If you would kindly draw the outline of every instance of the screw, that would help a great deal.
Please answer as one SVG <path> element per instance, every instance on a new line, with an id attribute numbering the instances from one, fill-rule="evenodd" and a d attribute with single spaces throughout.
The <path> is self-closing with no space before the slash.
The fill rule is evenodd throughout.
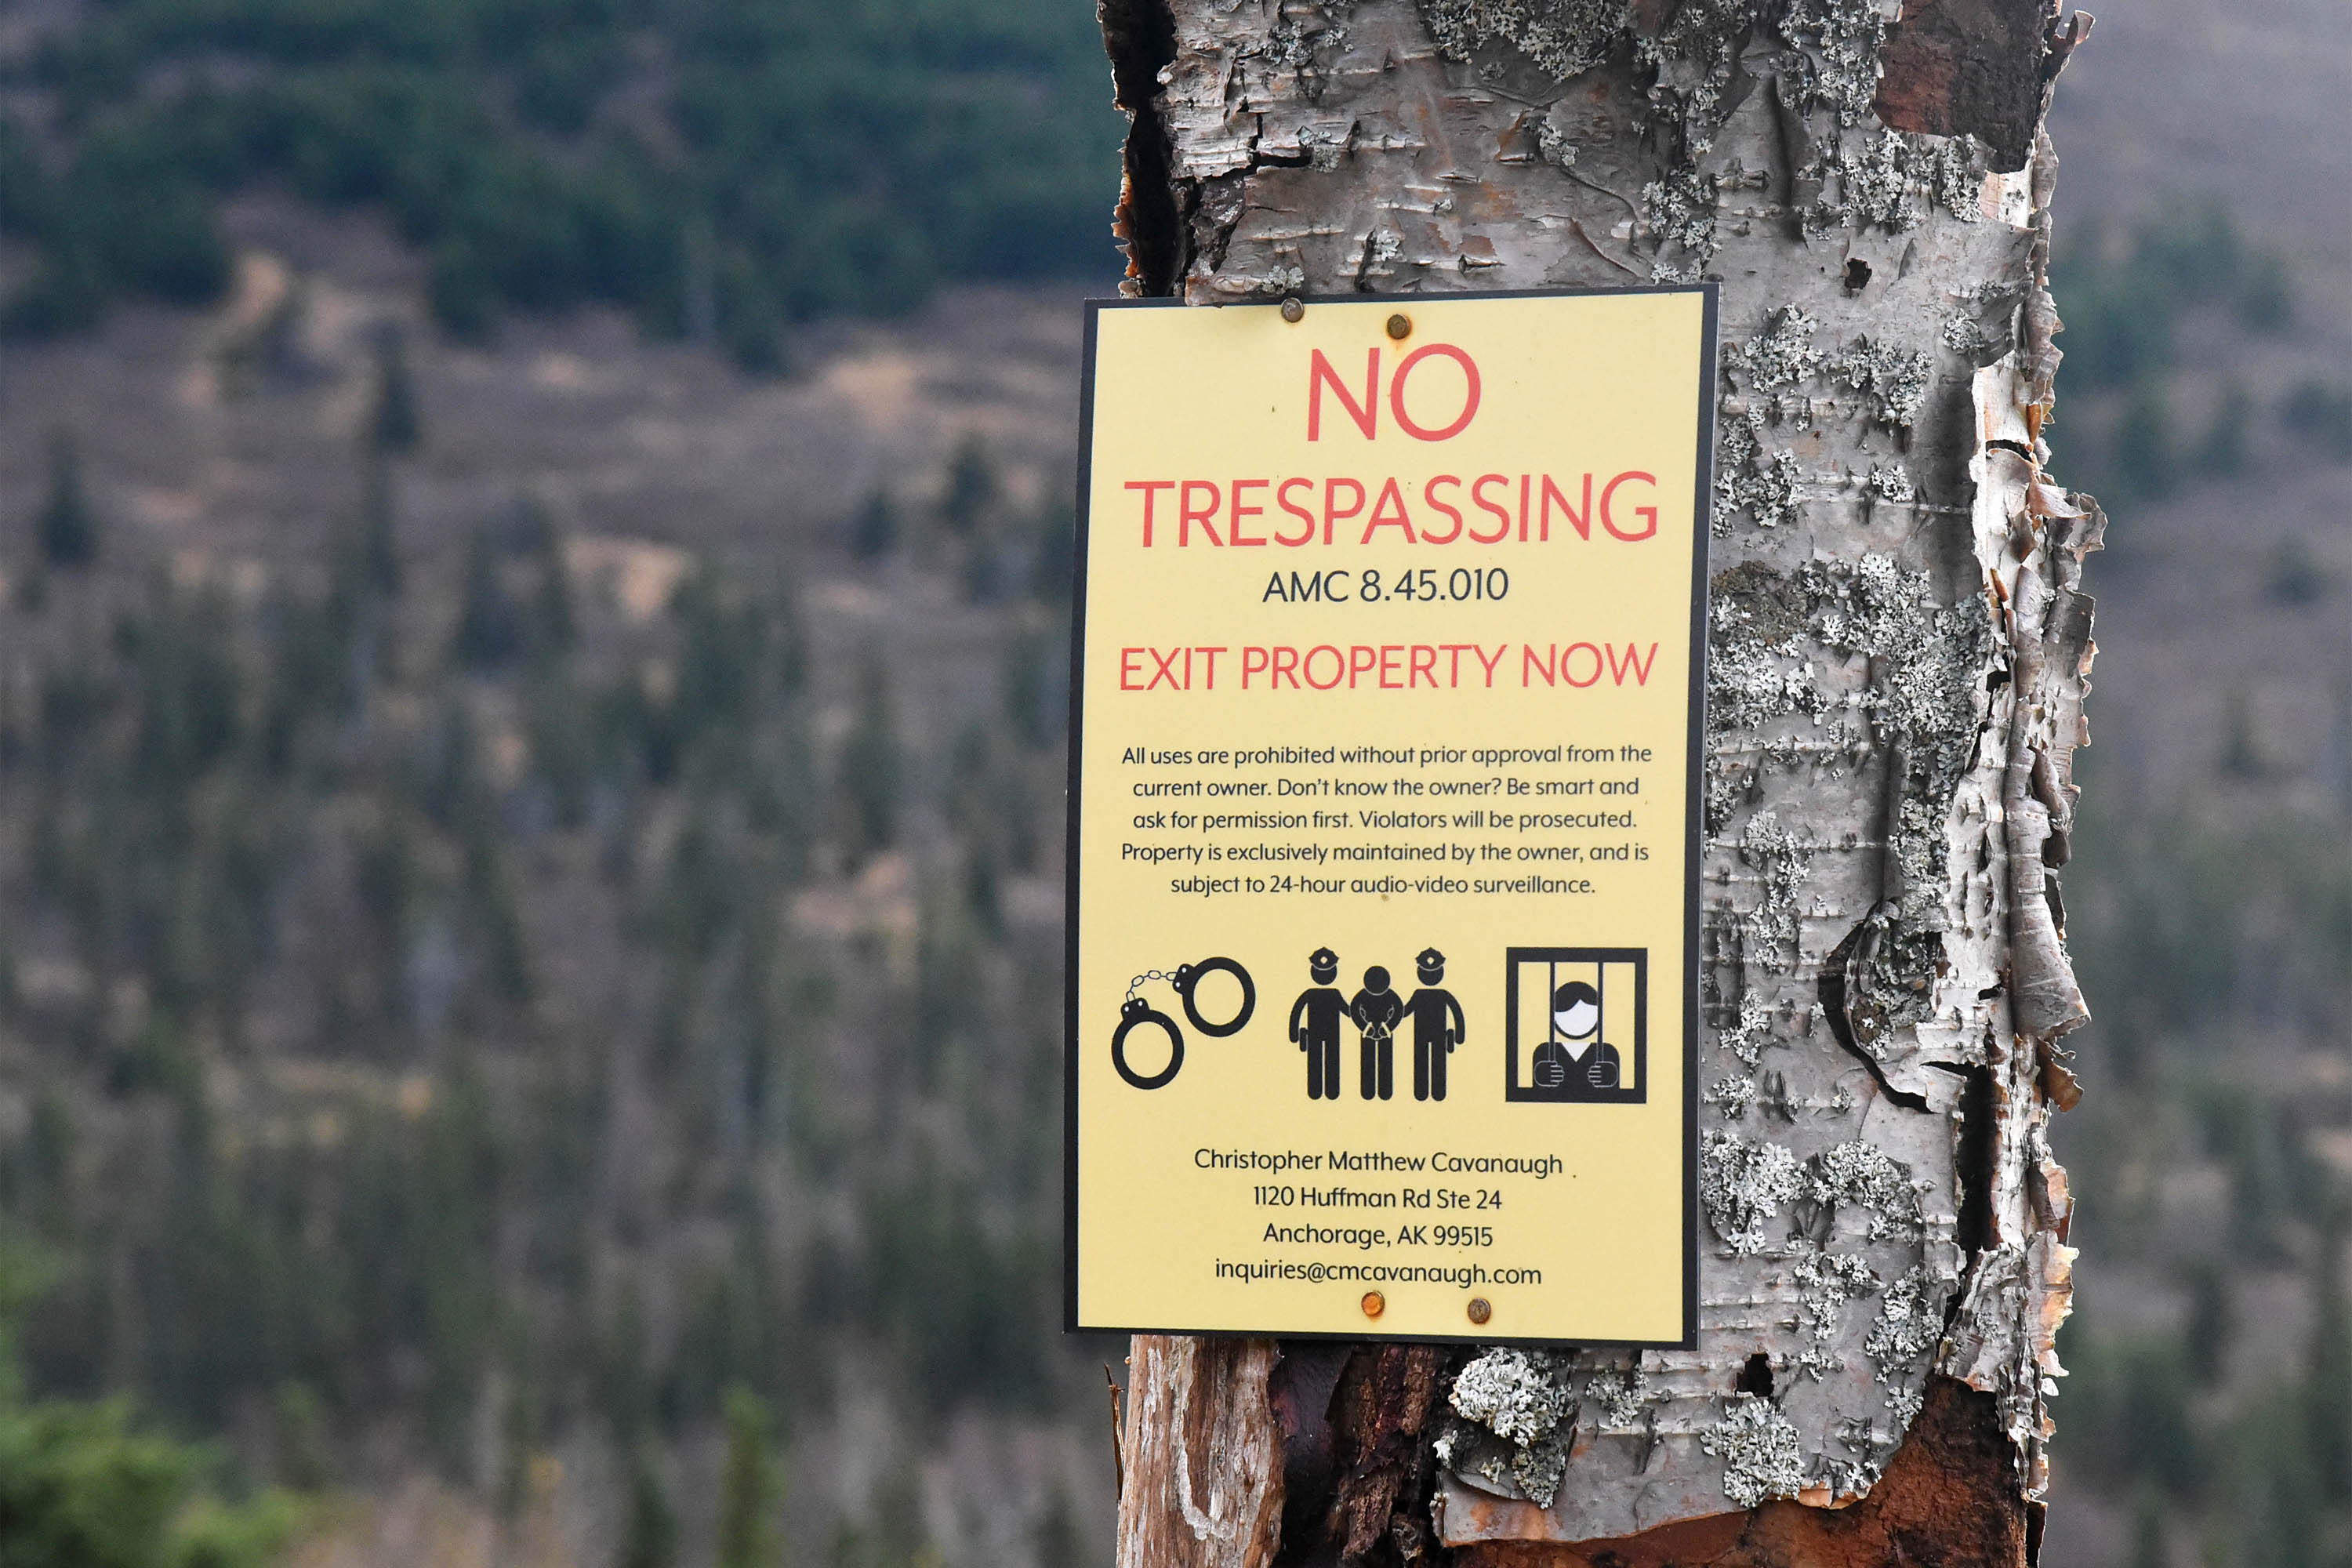
<path id="1" fill-rule="evenodd" d="M 1295 323 L 1303 319 L 1304 310 L 1304 303 L 1295 297 L 1286 297 L 1280 303 L 1279 310 L 1284 320 L 1288 322 Z"/>
<path id="2" fill-rule="evenodd" d="M 1411 334 L 1412 325 L 1410 318 L 1402 313 L 1396 313 L 1389 317 L 1386 323 L 1387 335 L 1393 340 L 1403 340 Z"/>
<path id="3" fill-rule="evenodd" d="M 1493 1314 L 1490 1303 L 1484 1297 L 1473 1297 L 1467 1304 L 1467 1315 L 1472 1323 L 1483 1325 L 1487 1322 Z"/>
<path id="4" fill-rule="evenodd" d="M 1382 1315 L 1385 1306 L 1384 1298 L 1381 1292 L 1376 1290 L 1366 1292 L 1361 1299 L 1360 1307 L 1365 1316 L 1376 1319 Z"/>

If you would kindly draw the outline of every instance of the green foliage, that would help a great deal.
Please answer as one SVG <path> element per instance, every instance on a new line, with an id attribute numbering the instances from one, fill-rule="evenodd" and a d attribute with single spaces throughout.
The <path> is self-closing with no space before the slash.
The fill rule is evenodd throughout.
<path id="1" fill-rule="evenodd" d="M 415 449 L 423 438 L 413 374 L 409 365 L 404 335 L 396 324 L 385 323 L 375 334 L 373 352 L 374 388 L 368 439 L 378 453 L 404 453 Z"/>
<path id="2" fill-rule="evenodd" d="M 2150 376 L 2135 383 L 2129 390 L 2115 439 L 2114 482 L 2126 499 L 2161 500 L 2176 490 L 2179 477 L 2179 459 L 2167 389 L 2162 380 Z"/>
<path id="3" fill-rule="evenodd" d="M 2342 1237 L 2340 1226 L 2330 1224 L 2325 1232 L 2316 1272 L 2316 1306 L 2305 1363 L 2304 1422 L 2312 1476 L 2323 1496 L 2335 1504 L 2352 1499 L 2352 1310 L 2347 1310 L 2341 1264 Z"/>
<path id="4" fill-rule="evenodd" d="M 779 369 L 785 324 L 825 313 L 900 310 L 919 302 L 949 270 L 1011 278 L 1096 269 L 1109 260 L 1100 217 L 1115 188 L 1119 128 L 1101 79 L 1100 41 L 1089 11 L 1035 0 L 980 7 L 918 0 L 843 8 L 808 0 L 719 0 L 692 7 L 499 0 L 444 7 L 372 0 L 321 6 L 288 0 L 125 0 L 44 41 L 34 72 L 58 97 L 69 154 L 52 174 L 15 121 L 0 122 L 0 227 L 37 247 L 34 276 L 8 300 L 1 325 L 19 334 L 79 330 L 126 295 L 201 302 L 226 286 L 228 258 L 211 215 L 221 195 L 265 180 L 324 204 L 379 203 L 432 259 L 430 296 L 443 326 L 461 336 L 487 336 L 502 312 L 612 300 L 662 331 L 687 330 L 704 293 L 720 339 L 747 368 Z M 656 133 L 604 109 L 620 95 L 650 96 L 667 123 Z M 173 70 L 224 59 L 241 68 Z"/>
<path id="5" fill-rule="evenodd" d="M 2074 1458 L 2112 1485 L 2145 1484 L 2178 1496 L 2194 1495 L 2205 1475 L 2206 1454 L 2191 1422 L 2189 1392 L 2192 1385 L 2179 1342 L 2164 1336 L 2123 1339 L 2094 1335 L 2070 1323 L 2064 1337 L 2063 1359 L 2071 1373 L 2065 1389 L 2072 1415 L 2069 1449 Z"/>
<path id="6" fill-rule="evenodd" d="M 649 1447 L 640 1447 L 632 1469 L 628 1521 L 618 1568 L 673 1568 L 677 1560 L 678 1522 L 660 1471 L 658 1458 Z M 730 1462 L 728 1479 L 733 1475 Z"/>
<path id="7" fill-rule="evenodd" d="M 2262 331 L 2282 331 L 2293 319 L 2293 284 L 2285 262 L 2276 252 L 2248 246 L 2227 207 L 2215 201 L 2200 205 L 2173 204 L 2138 226 L 2120 258 L 2105 258 L 2095 231 L 2081 247 L 2061 253 L 2053 268 L 2053 289 L 2064 319 L 2068 379 L 2091 387 L 2119 387 L 2139 383 L 2171 367 L 2179 320 L 2184 312 L 2203 306 L 2226 306 L 2244 327 Z"/>
<path id="8" fill-rule="evenodd" d="M 2223 1461 L 2216 1479 L 2226 1487 L 2232 1532 L 2243 1553 L 2236 1560 L 2251 1564 L 2304 1565 L 2330 1562 L 2319 1551 L 2324 1533 L 2324 1489 L 2309 1443 L 2311 1432 L 2304 1417 L 2305 1398 L 2291 1388 L 2271 1390 L 2221 1433 L 2215 1449 Z"/>
<path id="9" fill-rule="evenodd" d="M 279 1559 L 281 1547 L 298 1532 L 310 1510 L 304 1499 L 273 1491 L 234 1507 L 209 1496 L 198 1497 L 174 1524 L 174 1538 L 164 1560 L 170 1568 L 259 1568 Z"/>
<path id="10" fill-rule="evenodd" d="M 2233 383 L 2224 389 L 2209 430 L 2195 454 L 2195 466 L 2204 474 L 2219 477 L 2236 477 L 2244 474 L 2249 467 L 2248 445 L 2252 409 L 2251 400 L 2242 385 Z"/>
<path id="11" fill-rule="evenodd" d="M 1076 568 L 1076 516 L 1066 503 L 1049 506 L 1037 519 L 1032 565 L 1031 592 L 1034 597 L 1050 605 L 1067 605 L 1072 595 Z"/>
<path id="12" fill-rule="evenodd" d="M 2139 1500 L 2135 1526 L 2135 1535 L 2130 1568 L 2169 1568 L 2171 1557 L 2168 1548 L 2169 1531 L 2161 1501 L 2154 1493 L 2144 1493 Z"/>
<path id="13" fill-rule="evenodd" d="M 278 1473 L 285 1482 L 298 1490 L 314 1491 L 325 1489 L 334 1477 L 328 1412 L 316 1392 L 306 1383 L 291 1379 L 280 1385 L 272 1403 L 276 1456 Z"/>
<path id="14" fill-rule="evenodd" d="M 478 672 L 501 668 L 521 653 L 528 633 L 525 613 L 510 595 L 502 576 L 501 562 L 487 530 L 477 528 L 471 537 L 465 563 L 458 617 L 451 646 L 451 657 L 459 666 Z"/>
<path id="15" fill-rule="evenodd" d="M 2343 974 L 2352 971 L 2352 847 L 2321 819 L 2284 812 L 2220 828 L 2172 817 L 2118 826 L 2093 775 L 2068 882 L 2071 948 L 2087 992 L 2101 998 L 2098 1031 L 2109 1042 L 2196 1048 L 2210 1029 L 2259 991 L 2264 1008 L 2320 1022 L 2335 1016 Z M 2234 941 L 2216 940 L 2223 932 L 2242 933 Z"/>
<path id="16" fill-rule="evenodd" d="M 887 491 L 877 486 L 860 506 L 850 531 L 849 542 L 852 553 L 861 561 L 877 561 L 887 555 L 896 548 L 898 538 L 898 522 L 896 510 Z"/>
<path id="17" fill-rule="evenodd" d="M 2185 1332 L 2185 1351 L 2189 1367 L 2200 1386 L 2211 1386 L 2224 1376 L 2226 1352 L 2236 1337 L 2236 1321 L 2231 1300 L 2230 1275 L 2218 1265 L 2209 1262 L 2193 1268 L 2189 1276 L 2189 1309 Z"/>
<path id="18" fill-rule="evenodd" d="M 982 437 L 976 433 L 967 435 L 956 447 L 950 462 L 940 515 L 952 532 L 967 537 L 973 533 L 998 497 L 1000 485 L 994 464 Z"/>
<path id="19" fill-rule="evenodd" d="M 173 1519 L 195 1479 L 199 1457 L 177 1445 L 134 1432 L 126 1405 L 111 1402 L 84 1405 L 60 1403 L 10 1411 L 0 1421 L 0 1555 L 26 1568 L 146 1568 L 160 1563 Z"/>
<path id="20" fill-rule="evenodd" d="M 2284 1254 L 2284 1226 L 2292 1220 L 2312 1218 L 2325 1192 L 2323 1182 L 2311 1167 L 2293 1128 L 2278 1107 L 2237 1086 L 2210 1088 L 2197 1107 L 2208 1149 L 2230 1172 L 2233 1217 L 2231 1241 L 2250 1257 L 2274 1258 Z"/>
<path id="21" fill-rule="evenodd" d="M 1002 917 L 1005 875 L 1037 870 L 1054 826 L 1054 760 L 1008 736 L 986 707 L 956 717 L 971 734 L 939 801 L 922 797 L 937 742 L 901 724 L 879 657 L 859 670 L 836 776 L 820 776 L 811 661 L 789 581 L 706 561 L 686 574 L 667 614 L 640 618 L 572 593 L 554 519 L 530 501 L 411 547 L 407 604 L 392 523 L 395 459 L 372 437 L 352 455 L 365 487 L 315 580 L 297 563 L 257 602 L 121 573 L 58 574 L 0 680 L 0 797 L 14 828 L 7 944 L 79 979 L 0 1001 L 33 1068 L 0 1141 L 0 1220 L 55 1247 L 56 1280 L 24 1321 L 27 1385 L 47 1399 L 129 1386 L 178 1432 L 237 1431 L 265 1475 L 305 1489 L 331 1484 L 375 1431 L 414 1431 L 448 1475 L 481 1475 L 484 1435 L 525 1458 L 583 1420 L 607 1420 L 626 1445 L 690 1436 L 739 1385 L 791 1412 L 847 1356 L 876 1356 L 916 1369 L 935 1403 L 1035 1409 L 1052 1400 L 1054 1072 L 1021 1019 L 1051 981 L 1035 931 Z M 861 934 L 835 947 L 799 920 L 804 878 L 900 842 L 938 805 L 961 841 L 913 846 L 925 915 L 910 975 Z M 245 1565 L 280 1531 L 270 1509 L 202 1503 L 211 1458 L 99 1471 L 172 1492 L 168 1564 Z M 830 1037 L 836 1010 L 850 1031 L 922 1029 L 930 1071 L 881 1064 L 940 1153 L 913 1182 L 899 1121 L 845 1113 Z M 665 1237 L 718 1224 L 732 1243 L 650 1287 L 632 1320 L 589 1277 L 680 1266 Z M 625 1507 L 635 1568 L 677 1559 L 658 1460 Z M 649 1189 L 613 1166 L 614 1106 L 687 1156 Z M 814 1264 L 759 1203 L 768 1192 L 824 1194 Z M 136 1420 L 82 1415 L 73 1443 L 171 1458 Z M 1055 632 L 1034 647 L 1050 744 L 1066 642 Z M 861 1538 L 891 1568 L 928 1549 L 878 1529 Z M 994 538 L 1021 583 L 1023 532 L 998 513 Z M 453 628 L 446 659 L 395 644 Z"/>
<path id="22" fill-rule="evenodd" d="M 2282 421 L 2289 431 L 2312 442 L 2331 457 L 2340 459 L 2352 458 L 2352 388 L 2315 380 L 2305 380 L 2291 389 L 2282 406 Z"/>
<path id="23" fill-rule="evenodd" d="M 43 559 L 53 566 L 71 568 L 88 566 L 99 554 L 99 524 L 83 486 L 78 445 L 70 434 L 61 431 L 53 436 L 49 451 L 47 490 L 36 529 Z"/>
<path id="24" fill-rule="evenodd" d="M 1003 685 L 1006 720 L 1015 734 L 1031 746 L 1043 749 L 1059 743 L 1066 731 L 1069 686 L 1069 644 L 1066 626 L 1016 638 L 1007 650 Z"/>
<path id="25" fill-rule="evenodd" d="M 2223 740 L 2218 762 L 2219 771 L 2226 776 L 2246 780 L 2260 779 L 2268 770 L 2268 763 L 2257 734 L 2252 695 L 2242 684 L 2231 688 L 2226 696 L 2224 705 Z"/>
<path id="26" fill-rule="evenodd" d="M 142 1429 L 128 1401 L 25 1403 L 20 1394 L 13 1332 L 16 1321 L 52 1279 L 49 1264 L 11 1238 L 0 1238 L 0 1561 L 12 1568 L 264 1568 L 299 1526 L 307 1510 L 298 1498 L 273 1492 L 231 1507 L 204 1489 L 218 1462 L 213 1452 Z"/>
<path id="27" fill-rule="evenodd" d="M 148 614 L 123 616 L 115 628 L 116 647 L 127 664 L 140 710 L 132 758 L 134 776 L 151 788 L 168 793 L 202 777 L 231 752 L 240 740 L 242 672 L 233 647 L 227 605 L 215 599 L 190 600 L 163 588 L 154 595 Z"/>
<path id="28" fill-rule="evenodd" d="M 362 597 L 392 598 L 399 594 L 403 579 L 397 535 L 396 499 L 393 471 L 381 452 L 376 452 L 363 464 L 362 510 L 358 532 L 339 568 L 339 587 L 346 597 L 342 607 L 348 610 Z"/>
<path id="29" fill-rule="evenodd" d="M 2271 555 L 2264 587 L 2265 595 L 2276 603 L 2295 607 L 2310 606 L 2327 597 L 2334 586 L 2333 577 L 2303 535 L 2290 535 L 2281 540 Z"/>
<path id="30" fill-rule="evenodd" d="M 728 1442 L 722 1465 L 715 1568 L 775 1568 L 782 1557 L 775 1521 L 782 1490 L 772 1451 L 773 1440 L 770 1413 L 761 1400 L 746 1388 L 730 1389 L 722 1405 Z"/>
<path id="31" fill-rule="evenodd" d="M 848 807 L 850 845 L 861 854 L 887 848 L 895 839 L 902 779 L 902 760 L 888 697 L 887 677 L 878 662 L 869 664 L 863 679 L 860 708 L 854 726 L 843 743 L 838 768 L 838 788 Z"/>
<path id="32" fill-rule="evenodd" d="M 897 1362 L 914 1393 L 939 1412 L 975 1400 L 1018 1407 L 1040 1390 L 1041 1350 L 1050 1331 L 1050 1243 L 984 1211 L 972 1182 L 957 1179 L 926 1156 L 902 1183 L 874 1194 L 866 1219 L 872 1251 L 868 1288 L 874 1299 L 889 1303 L 900 1348 Z"/>

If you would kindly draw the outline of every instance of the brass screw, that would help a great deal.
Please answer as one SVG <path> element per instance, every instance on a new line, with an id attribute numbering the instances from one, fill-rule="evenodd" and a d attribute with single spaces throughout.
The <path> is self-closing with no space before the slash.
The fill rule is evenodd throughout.
<path id="1" fill-rule="evenodd" d="M 1281 315 L 1286 321 L 1295 323 L 1303 319 L 1304 310 L 1304 303 L 1295 297 L 1286 297 L 1281 302 L 1279 308 Z"/>
<path id="2" fill-rule="evenodd" d="M 1402 312 L 1389 316 L 1386 324 L 1387 335 L 1393 340 L 1403 340 L 1411 334 L 1412 325 L 1410 318 Z"/>
<path id="3" fill-rule="evenodd" d="M 1472 1323 L 1483 1325 L 1487 1322 L 1493 1314 L 1491 1305 L 1484 1297 L 1473 1297 L 1467 1304 L 1467 1315 Z"/>
<path id="4" fill-rule="evenodd" d="M 1361 1297 L 1360 1307 L 1365 1316 L 1376 1319 L 1382 1315 L 1385 1306 L 1384 1298 L 1381 1292 L 1375 1290 L 1367 1292 Z"/>

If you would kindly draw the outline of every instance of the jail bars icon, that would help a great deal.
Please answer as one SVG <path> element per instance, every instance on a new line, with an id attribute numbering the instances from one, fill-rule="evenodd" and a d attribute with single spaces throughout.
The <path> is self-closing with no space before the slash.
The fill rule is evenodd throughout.
<path id="1" fill-rule="evenodd" d="M 1529 947 L 1507 951 L 1506 1100 L 1562 1103 L 1643 1103 L 1647 1096 L 1647 949 Z"/>

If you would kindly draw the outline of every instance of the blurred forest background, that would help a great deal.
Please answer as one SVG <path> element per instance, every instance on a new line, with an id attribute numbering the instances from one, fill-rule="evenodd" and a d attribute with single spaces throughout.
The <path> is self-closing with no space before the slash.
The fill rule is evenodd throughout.
<path id="1" fill-rule="evenodd" d="M 1102 1366 L 1124 1346 L 1057 1334 L 1061 776 L 1078 298 L 1110 289 L 1118 133 L 1090 6 L 1061 0 L 4 0 L 0 16 L 0 1557 L 112 1568 L 452 1564 L 1072 1568 L 1107 1559 L 1112 1476 Z M 2352 1562 L 2352 159 L 2339 0 L 2120 0 L 2060 87 L 2061 477 L 2108 502 L 2094 746 L 2066 902 L 2093 1007 L 2084 1105 L 2062 1121 L 2083 1247 L 2046 1562 L 2065 1568 Z"/>

